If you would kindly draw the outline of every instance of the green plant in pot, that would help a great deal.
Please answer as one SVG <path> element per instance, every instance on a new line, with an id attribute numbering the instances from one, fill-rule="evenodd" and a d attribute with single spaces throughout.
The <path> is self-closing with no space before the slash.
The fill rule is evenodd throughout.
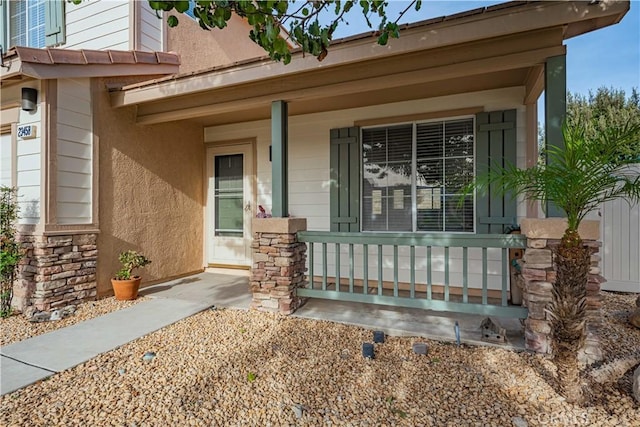
<path id="1" fill-rule="evenodd" d="M 132 250 L 128 250 L 119 254 L 119 258 L 122 268 L 117 272 L 115 277 L 111 280 L 116 300 L 132 300 L 137 298 L 141 280 L 141 276 L 134 276 L 133 271 L 138 268 L 142 268 L 151 263 L 144 255 Z"/>

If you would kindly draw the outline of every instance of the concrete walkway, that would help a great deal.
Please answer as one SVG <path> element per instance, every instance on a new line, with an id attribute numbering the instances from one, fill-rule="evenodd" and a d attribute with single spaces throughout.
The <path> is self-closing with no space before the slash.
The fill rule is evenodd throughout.
<path id="1" fill-rule="evenodd" d="M 0 348 L 0 394 L 4 395 L 19 389 L 57 373 L 81 364 L 95 357 L 215 305 L 221 307 L 248 309 L 251 299 L 247 287 L 247 278 L 235 275 L 207 273 L 204 273 L 142 289 L 140 294 L 151 298 L 122 310 L 117 311 Z"/>
<path id="2" fill-rule="evenodd" d="M 6 394 L 87 361 L 99 355 L 213 306 L 220 308 L 249 309 L 251 301 L 246 271 L 214 270 L 146 288 L 139 292 L 150 299 L 118 311 L 68 327 L 0 348 L 1 359 L 0 370 L 0 393 Z M 294 313 L 295 317 L 344 323 L 382 331 L 389 335 L 400 336 L 415 336 L 448 341 L 455 341 L 454 323 L 459 321 L 461 341 L 468 344 L 491 345 L 481 341 L 480 324 L 484 317 L 457 313 L 439 313 L 417 309 L 401 308 L 356 303 L 311 299 Z M 525 347 L 519 319 L 491 318 L 507 330 L 507 343 L 499 347 L 521 350 Z"/>

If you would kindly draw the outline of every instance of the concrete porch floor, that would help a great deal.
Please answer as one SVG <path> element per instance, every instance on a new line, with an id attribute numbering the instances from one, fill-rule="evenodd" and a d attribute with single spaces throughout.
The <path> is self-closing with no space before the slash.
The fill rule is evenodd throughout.
<path id="1" fill-rule="evenodd" d="M 512 318 L 492 318 L 492 320 L 507 330 L 507 344 L 492 344 L 481 340 L 481 332 L 480 325 L 485 316 L 397 307 L 317 299 L 310 299 L 292 315 L 296 317 L 336 322 L 353 325 L 373 330 L 381 330 L 392 336 L 415 336 L 444 341 L 455 341 L 454 323 L 459 321 L 461 340 L 465 344 L 488 345 L 517 350 L 524 350 L 524 335 L 520 320 Z M 140 294 L 152 298 L 169 298 L 200 302 L 209 301 L 215 307 L 248 310 L 251 303 L 251 296 L 249 289 L 248 271 L 239 270 L 209 269 L 206 272 L 141 289 Z"/>

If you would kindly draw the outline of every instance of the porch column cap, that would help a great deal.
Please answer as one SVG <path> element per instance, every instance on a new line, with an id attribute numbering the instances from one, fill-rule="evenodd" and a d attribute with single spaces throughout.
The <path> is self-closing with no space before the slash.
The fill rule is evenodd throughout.
<path id="1" fill-rule="evenodd" d="M 252 223 L 252 232 L 267 233 L 291 234 L 307 230 L 307 222 L 306 218 L 253 218 Z"/>

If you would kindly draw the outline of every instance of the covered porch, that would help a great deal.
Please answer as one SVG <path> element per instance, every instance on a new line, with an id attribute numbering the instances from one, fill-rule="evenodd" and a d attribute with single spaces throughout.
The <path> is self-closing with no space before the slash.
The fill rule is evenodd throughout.
<path id="1" fill-rule="evenodd" d="M 629 8 L 628 3 L 543 2 L 529 3 L 512 2 L 406 26 L 392 45 L 381 47 L 364 34 L 335 43 L 324 62 L 299 55 L 287 66 L 260 59 L 213 70 L 115 88 L 111 94 L 112 107 L 136 107 L 136 122 L 145 126 L 180 120 L 203 128 L 206 148 L 225 150 L 206 158 L 207 165 L 213 165 L 205 179 L 212 196 L 205 203 L 213 208 L 205 213 L 205 246 L 214 241 L 204 264 L 236 263 L 250 268 L 254 307 L 266 311 L 294 312 L 306 298 L 358 303 L 367 303 L 488 316 L 527 318 L 528 347 L 547 353 L 549 327 L 544 310 L 554 278 L 549 243 L 558 238 L 557 231 L 520 236 L 508 234 L 526 219 L 540 216 L 540 207 L 525 201 L 473 195 L 462 210 L 454 207 L 461 185 L 454 172 L 434 179 L 419 171 L 427 162 L 462 160 L 466 183 L 494 162 L 509 162 L 523 169 L 538 162 L 537 101 L 545 91 L 545 136 L 548 144 L 562 145 L 561 126 L 565 113 L 566 80 L 565 39 L 618 22 Z M 237 159 L 232 227 L 217 226 L 228 220 L 219 204 L 224 189 L 217 187 L 216 162 L 222 159 L 230 164 Z M 452 139 L 442 135 L 442 146 L 456 139 L 455 155 L 418 156 L 420 132 L 428 136 L 434 126 L 462 128 Z M 524 271 L 524 308 L 509 281 L 515 252 L 525 250 L 529 271 Z M 373 162 L 374 153 L 363 132 L 384 132 L 384 159 Z M 401 185 L 370 176 L 374 168 L 406 178 Z M 274 218 L 255 219 L 259 205 L 268 209 Z M 398 143 L 387 135 L 399 128 L 408 138 Z M 228 250 L 223 262 L 209 254 Z M 404 146 L 398 159 L 389 152 Z M 394 217 L 388 213 L 394 209 L 407 215 Z M 447 225 L 444 216 L 460 219 Z M 557 214 L 551 206 L 547 216 Z"/>

